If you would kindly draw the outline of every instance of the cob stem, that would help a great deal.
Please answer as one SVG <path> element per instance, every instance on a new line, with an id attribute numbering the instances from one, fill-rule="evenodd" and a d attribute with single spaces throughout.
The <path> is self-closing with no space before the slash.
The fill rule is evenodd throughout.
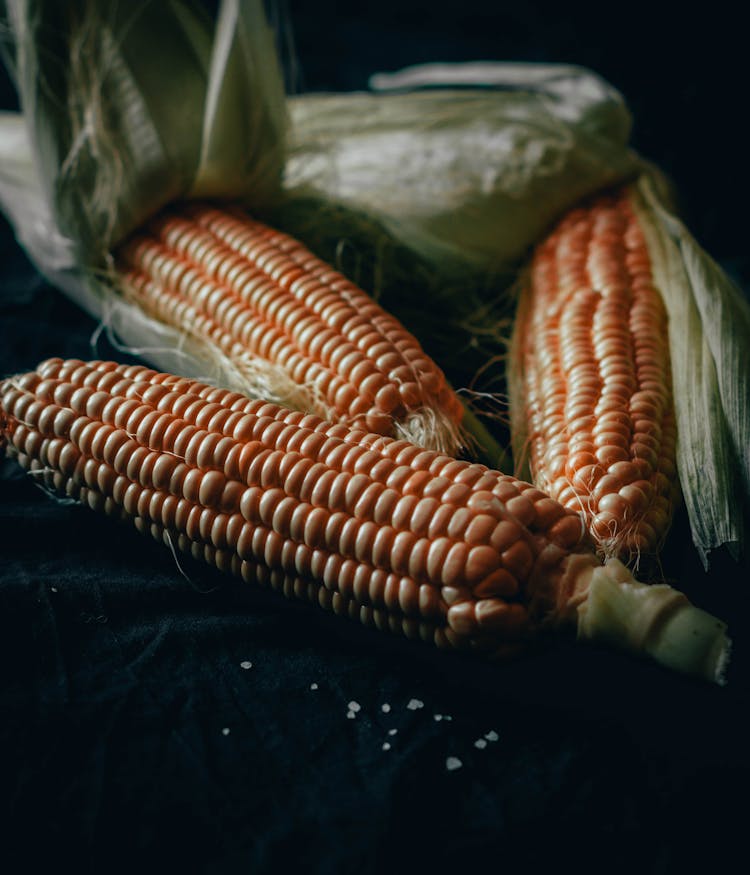
<path id="1" fill-rule="evenodd" d="M 724 623 L 694 605 L 681 593 L 666 584 L 647 585 L 636 581 L 619 560 L 612 560 L 602 566 L 594 568 L 590 576 L 586 598 L 577 608 L 577 633 L 579 639 L 605 642 L 634 653 L 646 655 L 668 668 L 724 684 L 731 646 Z"/>

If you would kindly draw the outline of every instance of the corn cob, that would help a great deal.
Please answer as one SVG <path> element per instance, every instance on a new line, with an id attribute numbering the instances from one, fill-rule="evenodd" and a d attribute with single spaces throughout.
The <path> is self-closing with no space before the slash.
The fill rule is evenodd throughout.
<path id="1" fill-rule="evenodd" d="M 679 489 L 676 474 L 676 429 L 672 395 L 666 311 L 652 275 L 649 252 L 626 188 L 597 198 L 565 215 L 534 253 L 528 278 L 523 288 L 513 342 L 514 375 L 511 380 L 511 408 L 515 457 L 528 462 L 532 481 L 566 507 L 581 511 L 602 555 L 637 564 L 642 554 L 654 555 L 667 535 Z"/>
<path id="2" fill-rule="evenodd" d="M 582 637 L 606 637 L 686 671 L 720 680 L 727 649 L 724 627 L 669 587 L 638 584 L 619 561 L 604 566 L 589 547 L 580 517 L 534 487 L 502 473 L 397 440 L 327 421 L 195 381 L 135 366 L 51 359 L 32 372 L 0 383 L 0 438 L 11 456 L 49 488 L 111 516 L 133 522 L 140 531 L 231 574 L 315 602 L 332 611 L 444 647 L 467 648 L 500 655 L 519 649 L 543 629 L 571 624 Z"/>
<path id="3" fill-rule="evenodd" d="M 117 254 L 117 281 L 125 296 L 151 315 L 215 347 L 238 368 L 245 368 L 260 398 L 276 397 L 335 422 L 362 426 L 372 433 L 406 437 L 421 445 L 455 454 L 459 448 L 462 407 L 442 373 L 413 337 L 397 320 L 386 313 L 373 299 L 291 237 L 251 219 L 238 209 L 220 209 L 194 202 L 177 211 L 161 213 L 120 248 Z"/>

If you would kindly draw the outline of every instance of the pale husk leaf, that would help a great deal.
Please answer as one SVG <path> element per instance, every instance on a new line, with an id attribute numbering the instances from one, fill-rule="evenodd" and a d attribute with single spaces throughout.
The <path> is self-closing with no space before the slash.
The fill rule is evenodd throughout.
<path id="1" fill-rule="evenodd" d="M 244 197 L 251 203 L 264 203 L 278 190 L 283 163 L 286 116 L 283 88 L 272 35 L 264 20 L 261 0 L 223 0 L 215 27 L 199 3 L 183 0 L 96 3 L 62 4 L 47 0 L 6 0 L 3 6 L 13 44 L 7 54 L 16 81 L 38 175 L 60 233 L 73 241 L 79 264 L 99 265 L 113 246 L 162 206 L 183 196 L 200 195 Z"/>
<path id="2" fill-rule="evenodd" d="M 750 305 L 723 270 L 708 255 L 666 205 L 659 191 L 659 181 L 653 172 L 644 173 L 633 190 L 633 197 L 649 246 L 656 284 L 662 294 L 669 317 L 669 338 L 678 433 L 677 460 L 681 486 L 696 546 L 706 567 L 710 552 L 724 545 L 736 556 L 744 549 L 747 530 L 745 510 L 750 491 Z"/>
<path id="3" fill-rule="evenodd" d="M 292 124 L 285 180 L 286 189 L 316 195 L 378 218 L 399 240 L 437 268 L 452 273 L 469 267 L 501 272 L 515 265 L 554 218 L 582 197 L 634 175 L 638 161 L 629 148 L 630 116 L 619 94 L 596 75 L 582 68 L 560 65 L 491 63 L 414 68 L 392 77 L 373 77 L 375 85 L 399 88 L 429 85 L 432 90 L 385 93 L 309 94 L 289 100 Z"/>
<path id="4" fill-rule="evenodd" d="M 32 157 L 28 131 L 21 113 L 0 112 L 0 207 L 11 222 L 17 238 L 32 261 L 46 278 L 100 323 L 97 333 L 105 330 L 113 344 L 132 354 L 139 355 L 161 370 L 211 382 L 291 406 L 309 407 L 309 400 L 283 371 L 249 357 L 245 362 L 230 362 L 217 348 L 192 334 L 188 326 L 181 332 L 151 317 L 117 292 L 117 280 L 106 271 L 89 270 L 79 264 L 72 241 L 60 233 Z"/>

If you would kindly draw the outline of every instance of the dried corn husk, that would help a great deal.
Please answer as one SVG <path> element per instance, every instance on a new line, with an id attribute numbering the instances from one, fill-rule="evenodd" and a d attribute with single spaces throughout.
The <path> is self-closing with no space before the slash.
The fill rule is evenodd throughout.
<path id="1" fill-rule="evenodd" d="M 243 198 L 253 205 L 269 201 L 278 190 L 283 165 L 286 118 L 283 87 L 273 34 L 268 27 L 260 0 L 224 0 L 214 23 L 196 0 L 142 1 L 131 4 L 91 0 L 67 5 L 50 0 L 5 0 L 0 6 L 10 37 L 5 59 L 16 81 L 38 184 L 59 234 L 69 239 L 76 265 L 84 267 L 102 266 L 109 250 L 153 213 L 174 199 L 205 196 Z"/>
<path id="2" fill-rule="evenodd" d="M 120 296 L 108 269 L 110 249 L 151 214 L 175 198 L 239 196 L 255 207 L 273 200 L 279 191 L 285 152 L 286 107 L 274 39 L 259 0 L 223 0 L 215 22 L 207 17 L 202 4 L 188 0 L 64 4 L 48 0 L 5 0 L 0 9 L 10 35 L 5 60 L 16 81 L 23 113 L 0 113 L 0 203 L 25 250 L 41 273 L 96 319 L 117 344 L 163 368 L 247 391 L 259 374 L 254 362 L 241 369 L 210 347 L 147 316 Z"/>
<path id="3" fill-rule="evenodd" d="M 117 293 L 115 286 L 105 274 L 87 269 L 77 261 L 74 242 L 60 232 L 42 188 L 40 177 L 32 159 L 28 133 L 22 114 L 0 111 L 0 205 L 13 226 L 18 239 L 31 259 L 49 281 L 100 322 L 97 331 L 105 330 L 114 345 L 129 353 L 141 356 L 163 370 L 213 382 L 240 391 L 263 391 L 264 372 L 253 359 L 241 364 L 230 361 L 215 348 L 201 342 L 187 331 L 180 331 L 151 317 Z M 279 379 L 274 382 L 278 389 Z"/>
<path id="4" fill-rule="evenodd" d="M 648 242 L 656 284 L 662 294 L 669 317 L 669 338 L 678 432 L 677 459 L 680 482 L 691 525 L 693 540 L 706 567 L 710 552 L 724 544 L 737 557 L 744 549 L 748 522 L 743 513 L 750 494 L 750 304 L 720 267 L 700 246 L 666 204 L 657 175 L 649 171 L 640 178 L 633 198 Z"/>
<path id="5" fill-rule="evenodd" d="M 628 145 L 632 119 L 620 95 L 597 75 L 577 66 L 508 63 L 481 63 L 461 65 L 425 65 L 390 75 L 378 74 L 371 82 L 382 93 L 312 94 L 290 98 L 291 131 L 284 183 L 290 192 L 307 192 L 378 219 L 400 241 L 442 272 L 454 275 L 467 269 L 502 272 L 514 267 L 553 219 L 582 197 L 637 173 L 638 160 Z"/>

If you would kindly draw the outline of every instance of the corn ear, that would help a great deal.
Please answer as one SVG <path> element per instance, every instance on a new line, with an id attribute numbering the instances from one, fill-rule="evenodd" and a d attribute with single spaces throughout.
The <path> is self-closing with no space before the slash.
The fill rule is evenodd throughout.
<path id="1" fill-rule="evenodd" d="M 537 247 L 523 283 L 512 343 L 512 409 L 515 457 L 521 468 L 527 453 L 532 482 L 569 508 L 580 510 L 602 556 L 618 557 L 638 568 L 642 556 L 656 555 L 667 534 L 676 498 L 675 424 L 666 311 L 653 272 L 648 247 L 632 204 L 629 186 L 597 195 L 566 214 Z"/>
<path id="2" fill-rule="evenodd" d="M 747 503 L 750 496 L 750 400 L 746 389 L 750 383 L 750 306 L 723 270 L 702 249 L 667 205 L 666 182 L 656 170 L 645 166 L 637 182 L 627 188 L 627 200 L 646 243 L 650 272 L 666 313 L 673 404 L 677 438 L 674 459 L 695 545 L 706 569 L 711 551 L 725 546 L 736 559 L 744 550 L 747 537 Z M 516 475 L 535 478 L 537 473 L 529 467 L 531 443 L 540 435 L 532 432 L 526 410 L 526 371 L 519 339 L 522 332 L 516 331 L 510 363 L 511 411 Z M 521 293 L 516 316 L 516 326 L 524 326 L 530 318 L 531 295 Z M 630 417 L 629 401 L 623 401 L 621 416 Z M 552 488 L 543 477 L 536 480 L 540 488 Z"/>
<path id="3" fill-rule="evenodd" d="M 49 490 L 88 505 L 91 509 L 134 524 L 139 531 L 244 580 L 276 589 L 364 623 L 449 647 L 507 656 L 545 631 L 564 627 L 585 639 L 605 640 L 684 672 L 722 684 L 730 647 L 725 624 L 705 613 L 669 586 L 653 587 L 638 583 L 617 559 L 603 565 L 591 549 L 579 517 L 531 485 L 489 469 L 393 439 L 288 410 L 176 376 L 110 362 L 49 359 L 35 371 L 0 382 L 0 445 Z"/>

